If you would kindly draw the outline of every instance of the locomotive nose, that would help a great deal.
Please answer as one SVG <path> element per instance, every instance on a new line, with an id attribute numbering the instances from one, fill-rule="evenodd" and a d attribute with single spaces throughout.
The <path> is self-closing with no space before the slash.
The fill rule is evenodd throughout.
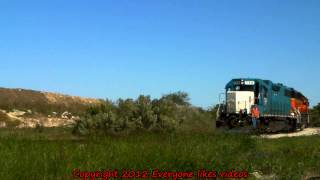
<path id="1" fill-rule="evenodd" d="M 239 114 L 244 113 L 249 109 L 250 109 L 254 102 L 252 100 L 254 96 L 254 92 L 250 91 L 229 91 L 227 94 L 227 112 L 230 114 L 235 114 L 233 113 Z"/>

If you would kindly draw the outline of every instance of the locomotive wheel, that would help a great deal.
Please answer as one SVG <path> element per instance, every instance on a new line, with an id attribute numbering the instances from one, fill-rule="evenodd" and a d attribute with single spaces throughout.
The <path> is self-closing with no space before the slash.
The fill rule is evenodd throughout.
<path id="1" fill-rule="evenodd" d="M 231 116 L 228 121 L 229 128 L 231 129 L 238 126 L 238 120 L 235 116 Z"/>
<path id="2" fill-rule="evenodd" d="M 245 126 L 252 126 L 252 118 L 248 116 L 245 121 Z"/>
<path id="3" fill-rule="evenodd" d="M 291 131 L 294 132 L 297 130 L 297 119 L 292 119 L 291 126 L 292 130 L 291 128 Z"/>
<path id="4" fill-rule="evenodd" d="M 219 128 L 223 126 L 224 125 L 223 122 L 219 121 L 216 121 L 216 127 Z"/>

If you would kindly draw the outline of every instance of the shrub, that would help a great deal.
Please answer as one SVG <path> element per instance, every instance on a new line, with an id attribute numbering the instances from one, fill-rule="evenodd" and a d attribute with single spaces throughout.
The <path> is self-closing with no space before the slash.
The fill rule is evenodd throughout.
<path id="1" fill-rule="evenodd" d="M 127 131 L 131 132 L 132 131 L 142 130 L 151 131 L 174 131 L 178 127 L 185 122 L 200 122 L 204 119 L 207 120 L 211 117 L 208 111 L 190 106 L 188 95 L 187 93 L 178 92 L 176 93 L 165 95 L 159 99 L 151 99 L 150 96 L 139 96 L 136 100 L 130 99 L 125 99 L 127 100 L 119 99 L 115 104 L 107 100 L 100 105 L 88 108 L 86 112 L 76 123 L 74 129 L 74 133 L 83 135 L 95 133 L 117 133 Z"/>
<path id="2" fill-rule="evenodd" d="M 190 102 L 189 104 L 190 99 L 188 94 L 184 92 L 179 91 L 179 92 L 168 94 L 163 96 L 162 99 L 171 101 L 172 102 L 178 105 L 185 106 L 190 106 Z"/>

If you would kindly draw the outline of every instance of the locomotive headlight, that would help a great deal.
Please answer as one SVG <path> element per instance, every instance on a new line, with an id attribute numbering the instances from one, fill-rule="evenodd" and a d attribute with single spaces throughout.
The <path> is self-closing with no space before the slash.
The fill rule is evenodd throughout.
<path id="1" fill-rule="evenodd" d="M 295 114 L 293 113 L 291 113 L 291 116 L 295 116 Z"/>

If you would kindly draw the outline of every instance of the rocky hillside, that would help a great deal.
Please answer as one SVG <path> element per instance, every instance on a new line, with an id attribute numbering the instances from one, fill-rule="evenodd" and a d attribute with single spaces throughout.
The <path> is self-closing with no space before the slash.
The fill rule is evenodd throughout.
<path id="1" fill-rule="evenodd" d="M 49 115 L 53 112 L 62 113 L 66 111 L 77 114 L 83 111 L 87 107 L 99 103 L 99 100 L 96 99 L 84 98 L 73 96 L 64 95 L 55 93 L 51 93 L 38 91 L 21 89 L 14 89 L 0 88 L 0 109 L 10 111 L 16 109 L 26 111 L 30 110 L 37 113 Z"/>
<path id="2" fill-rule="evenodd" d="M 46 127 L 52 127 L 68 125 L 72 124 L 76 120 L 79 115 L 89 107 L 100 103 L 100 101 L 96 99 L 84 98 L 53 93 L 21 89 L 14 89 L 0 88 L 0 127 L 35 127 L 39 125 Z"/>

